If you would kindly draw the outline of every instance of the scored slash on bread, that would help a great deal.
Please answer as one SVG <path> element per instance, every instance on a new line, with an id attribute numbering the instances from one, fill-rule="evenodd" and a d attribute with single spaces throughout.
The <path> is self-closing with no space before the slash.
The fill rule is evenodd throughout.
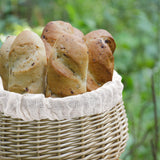
<path id="1" fill-rule="evenodd" d="M 54 22 L 49 22 L 44 29 L 41 37 L 45 43 L 46 49 L 48 59 L 47 76 L 47 83 L 46 96 L 49 97 L 49 96 L 62 97 L 72 95 L 74 95 L 86 92 L 87 68 L 88 70 L 88 60 L 87 47 L 82 38 L 84 36 L 82 32 L 77 29 L 73 27 L 68 23 L 60 21 L 52 21 Z"/>
<path id="2" fill-rule="evenodd" d="M 11 91 L 19 93 L 44 93 L 45 87 L 45 78 L 47 61 L 46 57 L 45 48 L 43 43 L 39 36 L 35 33 L 31 31 L 27 30 L 22 32 L 17 36 L 12 45 L 11 48 L 9 55 L 9 75 L 8 86 L 8 90 Z"/>

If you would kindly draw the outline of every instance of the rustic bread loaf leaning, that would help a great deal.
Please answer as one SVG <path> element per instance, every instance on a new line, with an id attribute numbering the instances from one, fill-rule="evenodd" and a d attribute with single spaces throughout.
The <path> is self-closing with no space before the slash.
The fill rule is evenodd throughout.
<path id="1" fill-rule="evenodd" d="M 0 76 L 2 77 L 3 87 L 6 90 L 8 90 L 8 84 L 9 68 L 9 54 L 11 46 L 16 37 L 17 36 L 8 36 L 5 41 L 1 47 L 0 54 Z"/>
<path id="2" fill-rule="evenodd" d="M 88 70 L 88 60 L 87 47 L 82 38 L 83 37 L 83 33 L 77 29 L 73 27 L 68 23 L 60 21 L 55 21 L 47 24 L 43 31 L 41 38 L 45 39 L 45 43 L 47 43 L 48 47 L 45 51 L 50 52 L 46 54 L 49 55 L 48 61 L 47 76 L 47 85 L 46 96 L 48 97 L 50 96 L 55 97 L 62 97 L 79 94 L 86 92 L 87 68 Z"/>
<path id="3" fill-rule="evenodd" d="M 114 58 L 113 54 L 116 47 L 115 41 L 114 40 L 111 34 L 105 30 L 101 29 L 99 30 L 93 31 L 87 34 L 84 38 L 88 48 L 89 56 L 88 74 L 87 77 L 87 91 L 91 91 L 96 89 L 101 86 L 105 83 L 112 80 L 114 65 Z"/>
<path id="4" fill-rule="evenodd" d="M 9 55 L 9 73 L 8 90 L 14 92 L 21 93 L 44 93 L 45 87 L 45 78 L 47 61 L 46 56 L 45 48 L 43 42 L 39 36 L 35 33 L 31 31 L 27 30 L 22 32 L 17 36 L 12 45 L 11 48 Z"/>

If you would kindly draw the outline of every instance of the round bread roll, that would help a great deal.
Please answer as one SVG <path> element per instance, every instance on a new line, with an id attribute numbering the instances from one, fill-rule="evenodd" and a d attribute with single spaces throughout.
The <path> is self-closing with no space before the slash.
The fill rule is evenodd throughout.
<path id="1" fill-rule="evenodd" d="M 49 97 L 49 96 L 56 97 L 62 97 L 79 94 L 86 92 L 86 82 L 87 78 L 88 62 L 88 57 L 87 48 L 86 44 L 79 41 L 77 37 L 67 33 L 65 34 L 59 34 L 59 36 L 56 41 L 52 50 L 53 51 L 50 57 L 48 62 L 47 77 L 47 89 L 46 96 Z"/>
<path id="2" fill-rule="evenodd" d="M 17 36 L 12 45 L 11 48 L 9 55 L 9 75 L 8 90 L 13 92 L 22 93 L 20 94 L 27 93 L 44 93 L 45 85 L 45 80 L 46 70 L 47 60 L 46 56 L 45 47 L 42 40 L 41 39 L 37 34 L 31 31 L 27 30 L 22 32 Z"/>
<path id="3" fill-rule="evenodd" d="M 93 31 L 87 34 L 84 38 L 88 48 L 89 56 L 88 74 L 87 77 L 87 91 L 91 91 L 96 89 L 101 86 L 105 83 L 112 80 L 114 65 L 114 58 L 113 54 L 116 47 L 115 41 L 114 40 L 111 34 L 105 30 L 101 29 L 99 30 Z"/>
<path id="4" fill-rule="evenodd" d="M 5 90 L 8 90 L 8 84 L 9 68 L 9 61 L 8 63 L 9 59 L 9 54 L 11 46 L 16 37 L 17 36 L 8 36 L 5 41 L 1 47 L 0 54 L 0 75 L 2 78 L 3 86 Z"/>

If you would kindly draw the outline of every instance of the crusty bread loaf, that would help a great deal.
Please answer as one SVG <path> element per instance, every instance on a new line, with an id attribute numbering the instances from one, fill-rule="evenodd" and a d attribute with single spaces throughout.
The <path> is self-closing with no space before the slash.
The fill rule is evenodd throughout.
<path id="1" fill-rule="evenodd" d="M 71 95 L 74 95 L 86 92 L 87 68 L 88 70 L 88 60 L 87 47 L 83 40 L 84 35 L 81 31 L 76 28 L 72 27 L 72 25 L 66 22 L 60 21 L 53 21 L 48 23 L 45 27 L 41 36 L 42 39 L 45 44 L 48 60 L 47 77 L 47 85 L 46 96 L 49 97 L 49 96 L 56 97 L 63 97 Z"/>
<path id="2" fill-rule="evenodd" d="M 8 36 L 5 41 L 1 47 L 0 54 L 0 75 L 2 78 L 3 86 L 5 90 L 8 90 L 8 83 L 9 67 L 9 61 L 8 63 L 9 59 L 9 54 L 11 46 L 16 37 L 17 36 Z"/>
<path id="3" fill-rule="evenodd" d="M 45 48 L 43 43 L 40 37 L 35 33 L 31 31 L 27 30 L 22 32 L 17 36 L 12 45 L 11 48 L 9 55 L 9 75 L 8 90 L 11 91 L 19 93 L 44 93 L 45 85 L 45 77 L 47 61 L 46 56 Z"/>
<path id="4" fill-rule="evenodd" d="M 55 96 L 62 97 L 72 95 L 74 95 L 86 92 L 87 68 L 88 70 L 88 59 L 87 48 L 85 44 L 77 40 L 76 36 L 73 36 L 69 34 L 63 34 L 59 36 L 59 37 L 56 41 L 55 45 L 54 46 L 54 51 L 50 57 L 50 58 L 48 62 L 47 77 L 47 89 L 46 96 Z"/>
<path id="5" fill-rule="evenodd" d="M 96 89 L 101 86 L 105 83 L 112 80 L 114 65 L 114 58 L 113 54 L 116 46 L 115 42 L 111 34 L 105 30 L 101 29 L 99 30 L 93 31 L 87 34 L 84 38 L 88 48 L 89 56 L 88 74 L 87 83 L 87 91 L 91 91 Z"/>

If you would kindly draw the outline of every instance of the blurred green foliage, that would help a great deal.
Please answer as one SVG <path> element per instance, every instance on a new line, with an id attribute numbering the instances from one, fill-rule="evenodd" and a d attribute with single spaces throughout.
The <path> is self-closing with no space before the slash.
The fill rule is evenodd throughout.
<path id="1" fill-rule="evenodd" d="M 126 149 L 121 158 L 124 160 L 137 160 L 142 159 L 149 160 L 153 159 L 151 141 L 153 141 L 155 145 L 155 132 L 157 132 L 155 128 L 153 95 L 151 77 L 153 76 L 154 80 L 157 109 L 158 121 L 160 127 L 160 106 L 159 108 L 160 100 L 160 63 L 159 59 L 160 49 L 160 2 L 157 0 L 139 0 L 141 1 L 129 0 L 124 1 L 122 0 L 103 0 L 99 1 L 93 0 L 45 0 L 0 0 L 0 47 L 7 35 L 12 34 L 16 35 L 26 28 L 31 29 L 40 35 L 44 26 L 50 21 L 55 20 L 61 20 L 70 22 L 73 26 L 78 28 L 86 34 L 91 31 L 102 28 L 107 30 L 112 34 L 115 39 L 117 46 L 116 50 L 114 54 L 115 58 L 115 69 L 120 73 L 123 78 L 124 88 L 123 96 L 128 117 L 129 127 L 129 132 L 130 136 L 127 145 Z M 160 153 L 157 149 L 157 160 L 160 159 Z M 158 146 L 160 151 L 160 140 L 159 138 Z M 158 133 L 160 138 L 160 130 Z"/>

